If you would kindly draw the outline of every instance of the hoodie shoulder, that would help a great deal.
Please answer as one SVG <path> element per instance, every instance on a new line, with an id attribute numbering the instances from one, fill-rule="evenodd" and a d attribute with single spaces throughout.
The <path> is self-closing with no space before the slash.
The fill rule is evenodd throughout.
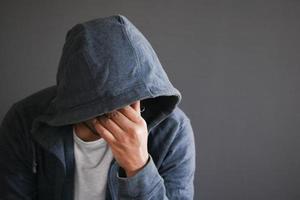
<path id="1" fill-rule="evenodd" d="M 56 91 L 56 86 L 50 86 L 45 88 L 44 88 L 33 93 L 25 97 L 14 103 L 15 104 L 18 106 L 25 107 L 23 108 L 29 107 L 33 107 L 41 109 L 47 107 L 51 100 L 55 97 Z"/>
<path id="2" fill-rule="evenodd" d="M 33 93 L 23 98 L 18 101 L 13 103 L 11 107 L 14 107 L 16 111 L 17 111 L 24 122 L 26 124 L 30 126 L 30 125 L 34 119 L 35 118 L 46 111 L 51 101 L 55 96 L 56 92 L 56 86 L 50 86 L 45 88 L 44 88 Z"/>
<path id="3" fill-rule="evenodd" d="M 188 121 L 190 121 L 190 119 L 182 109 L 178 106 L 176 106 L 173 111 L 167 118 L 166 120 L 170 120 L 175 122 L 176 123 L 182 124 Z"/>

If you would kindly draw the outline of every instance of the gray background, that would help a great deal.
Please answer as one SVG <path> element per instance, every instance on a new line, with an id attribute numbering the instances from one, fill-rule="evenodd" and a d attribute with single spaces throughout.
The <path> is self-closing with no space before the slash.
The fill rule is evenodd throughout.
<path id="1" fill-rule="evenodd" d="M 184 95 L 180 106 L 192 120 L 196 140 L 197 160 L 197 168 L 195 178 L 195 199 L 212 200 L 235 200 L 260 199 L 285 200 L 300 199 L 300 91 L 299 42 L 300 28 L 300 1 L 202 1 L 111 1 L 5 1 L 0 2 L 0 25 L 1 29 L 0 68 L 1 77 L 0 81 L 1 103 L 0 109 L 1 119 L 11 104 L 43 88 L 54 84 L 57 67 L 66 31 L 76 23 L 90 19 L 119 13 L 125 15 L 143 32 L 155 49 L 171 81 Z"/>

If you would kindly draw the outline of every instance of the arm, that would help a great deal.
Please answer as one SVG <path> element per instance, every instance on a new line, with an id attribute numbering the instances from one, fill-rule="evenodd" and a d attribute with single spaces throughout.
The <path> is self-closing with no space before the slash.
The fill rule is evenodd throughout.
<path id="1" fill-rule="evenodd" d="M 32 166 L 30 161 L 32 160 L 31 154 L 31 150 L 29 144 L 29 139 L 25 137 L 24 131 L 22 127 L 22 122 L 16 108 L 16 104 L 14 104 L 5 115 L 0 127 L 0 199 L 12 199 L 16 200 L 21 199 L 34 199 L 35 192 L 34 190 L 35 186 L 34 179 L 34 175 L 32 171 Z"/>
<path id="2" fill-rule="evenodd" d="M 114 178 L 117 185 L 117 191 L 119 199 L 138 199 L 142 200 L 146 199 L 161 200 L 173 199 L 188 200 L 192 200 L 194 195 L 194 184 L 193 184 L 195 168 L 195 148 L 193 131 L 189 120 L 186 120 L 180 127 L 177 133 L 159 170 L 156 167 L 151 155 L 146 165 L 136 174 L 132 177 L 122 177 L 122 168 L 117 165 L 116 171 L 118 171 Z"/>

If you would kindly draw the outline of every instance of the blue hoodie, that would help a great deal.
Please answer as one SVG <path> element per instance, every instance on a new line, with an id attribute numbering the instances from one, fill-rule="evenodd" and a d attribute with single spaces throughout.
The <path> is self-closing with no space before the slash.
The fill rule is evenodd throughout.
<path id="1" fill-rule="evenodd" d="M 131 177 L 120 178 L 121 168 L 115 159 L 112 160 L 108 174 L 106 199 L 193 199 L 194 193 L 195 154 L 194 135 L 190 120 L 178 106 L 182 97 L 180 92 L 172 85 L 155 52 L 148 41 L 138 29 L 124 15 L 113 15 L 76 24 L 67 32 L 56 76 L 56 85 L 45 88 L 13 104 L 5 116 L 1 124 L 0 133 L 0 199 L 13 199 L 72 200 L 74 189 L 74 173 L 73 124 L 81 122 L 128 105 L 139 99 L 145 110 L 141 115 L 147 123 L 148 133 L 148 150 L 151 159 L 138 173 Z"/>

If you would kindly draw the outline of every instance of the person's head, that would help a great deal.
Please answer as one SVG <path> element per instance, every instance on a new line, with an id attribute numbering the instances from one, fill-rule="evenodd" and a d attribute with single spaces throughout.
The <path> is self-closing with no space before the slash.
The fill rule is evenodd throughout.
<path id="1" fill-rule="evenodd" d="M 81 122 L 76 124 L 74 124 L 77 129 L 84 130 L 85 134 L 83 135 L 89 135 L 93 137 L 100 137 L 99 133 L 97 133 L 97 131 L 93 124 L 93 120 L 98 120 L 102 118 L 109 118 L 113 117 L 116 112 L 114 111 L 110 111 L 112 112 L 105 113 L 87 120 Z M 140 100 L 138 100 L 127 106 L 130 106 L 136 110 L 138 112 L 142 113 L 145 109 L 145 107 L 143 105 L 141 108 L 140 104 Z"/>

